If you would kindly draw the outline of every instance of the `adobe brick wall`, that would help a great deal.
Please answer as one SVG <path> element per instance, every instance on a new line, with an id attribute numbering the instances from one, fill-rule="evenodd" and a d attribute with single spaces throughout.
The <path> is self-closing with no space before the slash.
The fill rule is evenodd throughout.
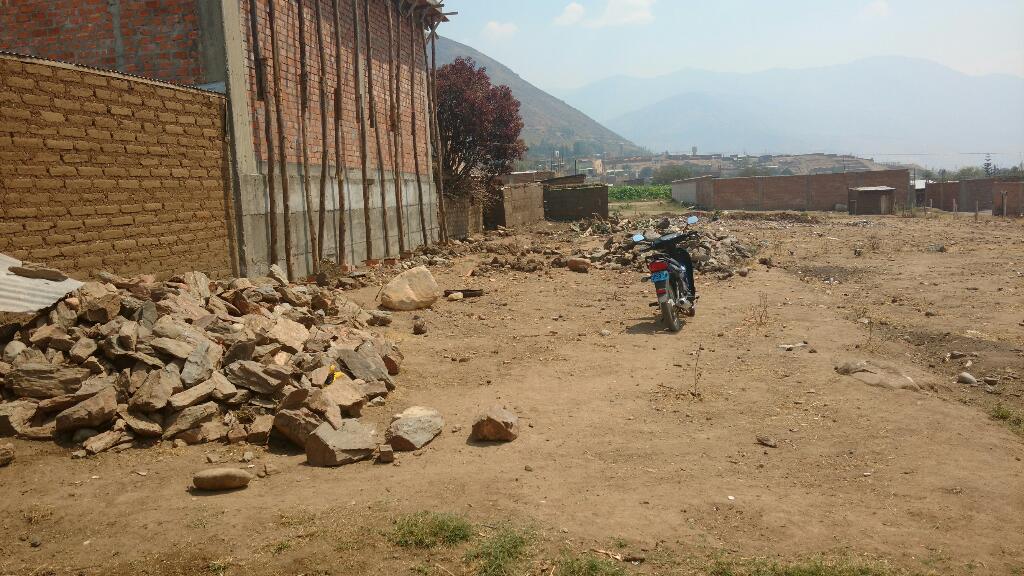
<path id="1" fill-rule="evenodd" d="M 16 258 L 51 264 L 80 279 L 104 270 L 120 274 L 149 273 L 164 275 L 197 269 L 220 278 L 232 272 L 225 198 L 227 188 L 224 128 L 225 101 L 220 95 L 24 57 L 0 56 L 0 250 Z"/>
<path id="2" fill-rule="evenodd" d="M 204 72 L 202 68 L 198 6 L 197 0 L 172 0 L 144 1 L 124 0 L 10 0 L 0 3 L 0 49 L 29 55 L 129 73 L 178 83 L 194 85 L 204 83 Z"/>
<path id="3" fill-rule="evenodd" d="M 996 182 L 993 186 L 992 198 L 993 208 L 993 214 L 999 216 L 1019 216 L 1024 215 L 1024 182 Z M 1005 201 L 1005 213 L 1004 210 L 1004 199 Z"/>
<path id="4" fill-rule="evenodd" d="M 909 170 L 885 170 L 880 171 L 794 176 L 731 178 L 700 181 L 697 191 L 698 205 L 708 209 L 719 210 L 791 210 L 830 211 L 847 204 L 849 188 L 868 186 L 889 186 L 896 189 L 894 200 L 899 206 L 906 202 L 909 186 Z"/>
<path id="5" fill-rule="evenodd" d="M 544 186 L 538 182 L 508 185 L 497 191 L 497 197 L 494 203 L 485 210 L 484 218 L 486 227 L 494 229 L 498 226 L 512 227 L 523 226 L 544 220 Z"/>
<path id="6" fill-rule="evenodd" d="M 597 216 L 607 218 L 609 213 L 608 186 L 603 184 L 593 185 L 559 186 L 544 186 L 544 215 L 547 220 L 577 220 Z"/>

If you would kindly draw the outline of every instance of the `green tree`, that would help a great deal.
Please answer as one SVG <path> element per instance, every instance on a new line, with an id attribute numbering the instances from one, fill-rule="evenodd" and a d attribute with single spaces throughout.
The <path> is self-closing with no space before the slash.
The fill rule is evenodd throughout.
<path id="1" fill-rule="evenodd" d="M 688 167 L 681 165 L 673 164 L 660 167 L 654 174 L 653 179 L 653 184 L 662 185 L 670 184 L 674 181 L 686 179 L 692 177 L 692 172 Z"/>
<path id="2" fill-rule="evenodd" d="M 985 176 L 984 170 L 975 166 L 968 166 L 960 169 L 956 174 L 956 178 L 960 180 L 980 179 Z"/>

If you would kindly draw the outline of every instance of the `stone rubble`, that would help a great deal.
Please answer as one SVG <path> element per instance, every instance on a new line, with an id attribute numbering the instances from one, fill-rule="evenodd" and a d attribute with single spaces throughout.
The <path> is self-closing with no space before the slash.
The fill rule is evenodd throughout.
<path id="1" fill-rule="evenodd" d="M 343 288 L 289 283 L 282 270 L 273 268 L 269 277 L 212 281 L 199 271 L 157 282 L 151 275 L 129 278 L 103 273 L 51 307 L 27 318 L 0 347 L 0 436 L 74 443 L 79 456 L 161 443 L 246 442 L 265 445 L 274 431 L 303 449 L 313 433 L 324 446 L 322 461 L 334 465 L 372 456 L 378 445 L 372 440 L 360 444 L 343 435 L 355 436 L 362 408 L 372 399 L 385 397 L 392 391 L 404 357 L 393 343 L 369 331 L 369 327 L 390 324 L 390 314 L 364 310 L 343 296 Z M 409 271 L 416 280 L 407 282 L 413 295 L 436 299 L 441 294 L 426 268 Z M 359 459 L 350 455 L 358 444 Z"/>

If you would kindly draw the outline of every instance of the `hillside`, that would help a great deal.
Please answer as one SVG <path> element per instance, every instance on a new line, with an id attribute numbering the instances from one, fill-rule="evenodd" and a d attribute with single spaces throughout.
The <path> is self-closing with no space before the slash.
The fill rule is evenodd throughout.
<path id="1" fill-rule="evenodd" d="M 638 149 L 635 145 L 595 121 L 583 113 L 526 81 L 513 71 L 499 62 L 468 46 L 440 36 L 437 46 L 439 65 L 450 63 L 459 57 L 470 57 L 486 69 L 494 84 L 509 86 L 522 105 L 521 110 L 525 126 L 522 137 L 530 148 L 529 158 L 548 158 L 555 149 L 571 152 L 575 150 L 578 154 L 634 152 Z"/>
<path id="2" fill-rule="evenodd" d="M 655 150 L 687 151 L 694 145 L 704 152 L 792 153 L 818 151 L 853 154 L 888 160 L 914 161 L 930 165 L 952 165 L 981 162 L 981 158 L 961 153 L 1008 152 L 993 155 L 997 164 L 1010 165 L 1020 162 L 1019 153 L 1024 147 L 1024 78 L 1002 75 L 970 76 L 926 60 L 897 57 L 876 57 L 836 66 L 795 70 L 779 69 L 746 74 L 683 70 L 667 76 L 645 79 L 613 77 L 569 93 L 566 99 L 631 140 Z"/>

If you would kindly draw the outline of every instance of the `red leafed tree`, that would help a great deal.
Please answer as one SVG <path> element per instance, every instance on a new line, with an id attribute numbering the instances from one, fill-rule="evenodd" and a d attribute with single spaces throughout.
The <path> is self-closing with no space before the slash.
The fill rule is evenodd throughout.
<path id="1" fill-rule="evenodd" d="M 520 136 L 523 126 L 519 103 L 508 86 L 493 86 L 485 68 L 478 68 L 474 60 L 467 58 L 458 58 L 453 62 L 438 69 L 436 79 L 438 124 L 443 155 L 440 164 L 445 181 L 445 196 L 462 197 L 470 195 L 484 195 L 494 177 L 512 172 L 515 161 L 523 157 L 527 149 Z"/>

